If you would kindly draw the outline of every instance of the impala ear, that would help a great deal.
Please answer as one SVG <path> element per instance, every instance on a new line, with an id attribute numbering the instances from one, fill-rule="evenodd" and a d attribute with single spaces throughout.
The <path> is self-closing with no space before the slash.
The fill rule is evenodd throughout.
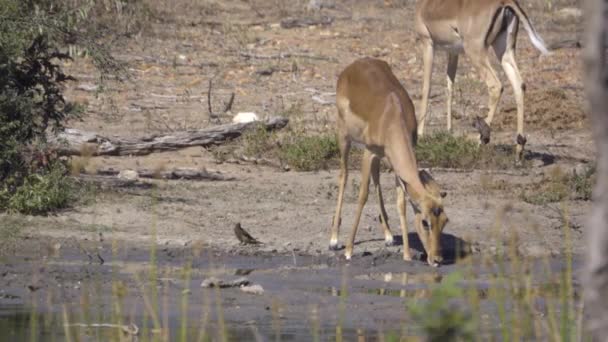
<path id="1" fill-rule="evenodd" d="M 443 199 L 444 198 L 447 196 L 447 192 L 441 192 L 440 195 Z"/>

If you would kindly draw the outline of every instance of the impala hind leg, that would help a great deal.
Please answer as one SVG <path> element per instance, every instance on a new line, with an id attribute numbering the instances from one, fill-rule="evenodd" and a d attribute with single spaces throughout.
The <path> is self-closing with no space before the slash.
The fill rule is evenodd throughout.
<path id="1" fill-rule="evenodd" d="M 336 209 L 332 224 L 329 248 L 331 250 L 336 250 L 340 249 L 338 242 L 339 229 L 341 222 L 341 213 L 344 196 L 345 187 L 347 182 L 348 174 L 348 170 L 347 166 L 348 162 L 348 156 L 351 145 L 350 141 L 345 134 L 339 133 L 338 136 L 338 143 L 340 151 L 340 164 L 339 185 L 339 189 Z"/>
<path id="2" fill-rule="evenodd" d="M 523 156 L 524 147 L 527 140 L 524 135 L 524 99 L 525 85 L 521 77 L 515 58 L 515 46 L 518 29 L 518 18 L 514 16 L 508 24 L 506 31 L 499 36 L 493 44 L 494 49 L 503 69 L 513 88 L 515 98 L 517 107 L 517 126 L 516 149 L 516 156 L 517 160 L 521 160 Z"/>
<path id="3" fill-rule="evenodd" d="M 372 155 L 371 168 L 371 174 L 374 185 L 375 186 L 380 210 L 380 219 L 383 231 L 386 246 L 394 246 L 394 241 L 393 234 L 392 234 L 388 223 L 388 219 L 384 204 L 382 192 L 380 184 L 380 159 Z"/>
<path id="4" fill-rule="evenodd" d="M 458 64 L 458 53 L 454 52 L 448 52 L 447 78 L 447 131 L 450 132 L 452 128 L 452 105 L 453 85 L 455 80 L 456 72 Z"/>
<path id="5" fill-rule="evenodd" d="M 397 206 L 399 214 L 403 245 L 403 260 L 407 261 L 411 261 L 412 259 L 409 247 L 408 230 L 407 226 L 406 213 L 406 196 L 405 192 L 402 187 L 398 178 L 396 180 L 397 202 Z"/>
<path id="6" fill-rule="evenodd" d="M 488 114 L 485 120 L 476 119 L 474 123 L 474 127 L 477 128 L 480 134 L 480 143 L 487 144 L 490 140 L 490 125 L 496 112 L 503 91 L 503 87 L 497 75 L 490 62 L 488 51 L 485 47 L 465 47 L 465 52 L 472 62 L 478 72 L 485 82 L 487 87 L 489 96 L 488 101 Z"/>
<path id="7" fill-rule="evenodd" d="M 362 160 L 361 173 L 361 182 L 359 192 L 358 204 L 352 229 L 348 240 L 346 245 L 345 256 L 347 260 L 351 260 L 355 238 L 359 224 L 362 211 L 366 202 L 368 198 L 370 176 L 371 166 L 372 162 L 375 157 L 366 149 L 363 156 Z"/>

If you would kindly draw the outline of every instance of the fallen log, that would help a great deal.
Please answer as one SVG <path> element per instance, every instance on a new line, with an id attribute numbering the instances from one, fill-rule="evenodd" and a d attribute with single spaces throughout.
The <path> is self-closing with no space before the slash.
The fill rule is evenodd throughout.
<path id="1" fill-rule="evenodd" d="M 171 151 L 193 146 L 201 146 L 205 147 L 220 144 L 240 136 L 248 129 L 258 124 L 264 125 L 267 130 L 281 129 L 287 125 L 289 119 L 282 117 L 273 117 L 257 122 L 224 124 L 209 128 L 195 131 L 182 131 L 136 138 L 112 137 L 106 137 L 92 132 L 88 132 L 75 129 L 66 129 L 55 136 L 49 137 L 49 141 L 56 147 L 60 155 L 113 155 L 117 156 L 132 155 L 146 155 L 154 152 Z"/>
<path id="2" fill-rule="evenodd" d="M 160 170 L 146 169 L 128 170 L 137 174 L 138 178 L 172 179 L 195 180 L 226 181 L 233 180 L 236 178 L 234 177 L 225 175 L 216 171 L 209 171 L 205 169 L 185 168 L 177 168 L 169 170 Z M 121 172 L 126 170 L 119 170 L 112 168 L 101 168 L 96 170 L 97 175 L 106 176 L 116 176 L 121 178 Z"/>
<path id="3" fill-rule="evenodd" d="M 297 28 L 320 25 L 321 26 L 328 26 L 332 24 L 334 20 L 334 18 L 326 16 L 323 16 L 319 18 L 286 18 L 281 20 L 280 24 L 281 28 L 286 29 Z"/>

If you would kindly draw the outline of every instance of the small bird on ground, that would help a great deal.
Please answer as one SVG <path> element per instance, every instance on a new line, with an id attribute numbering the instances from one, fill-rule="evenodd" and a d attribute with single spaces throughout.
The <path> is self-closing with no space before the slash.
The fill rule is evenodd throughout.
<path id="1" fill-rule="evenodd" d="M 260 242 L 251 236 L 248 232 L 243 229 L 239 221 L 238 223 L 236 223 L 234 228 L 234 232 L 237 238 L 240 242 L 242 244 L 255 244 L 253 245 L 261 244 L 261 242 Z"/>

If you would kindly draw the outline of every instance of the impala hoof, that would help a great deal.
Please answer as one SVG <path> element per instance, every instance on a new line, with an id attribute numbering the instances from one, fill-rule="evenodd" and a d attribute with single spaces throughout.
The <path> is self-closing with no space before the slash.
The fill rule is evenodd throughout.
<path id="1" fill-rule="evenodd" d="M 482 118 L 478 117 L 476 117 L 473 122 L 473 127 L 478 130 L 478 131 L 480 135 L 480 142 L 483 144 L 487 144 L 490 142 L 491 130 L 489 125 Z"/>
<path id="2" fill-rule="evenodd" d="M 385 239 L 385 246 L 388 247 L 394 246 L 398 245 L 395 240 L 391 237 L 390 241 L 389 239 Z"/>
<path id="3" fill-rule="evenodd" d="M 331 251 L 338 251 L 343 249 L 344 247 L 343 245 L 335 244 L 330 244 L 328 249 Z"/>
<path id="4" fill-rule="evenodd" d="M 519 133 L 516 139 L 517 143 L 517 144 L 522 146 L 522 148 L 524 147 L 527 142 L 527 139 L 523 136 L 520 134 Z"/>

